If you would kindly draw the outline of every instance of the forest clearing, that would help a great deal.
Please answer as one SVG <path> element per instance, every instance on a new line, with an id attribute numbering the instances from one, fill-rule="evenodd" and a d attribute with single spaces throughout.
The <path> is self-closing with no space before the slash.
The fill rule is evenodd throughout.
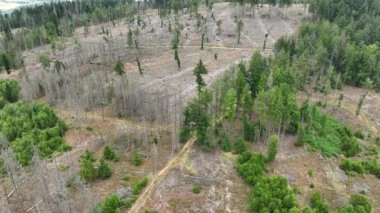
<path id="1" fill-rule="evenodd" d="M 179 1 L 78 0 L 18 8 L 9 13 L 0 13 L 0 149 L 0 212 L 245 212 L 333 212 L 344 213 L 380 211 L 380 162 L 379 158 L 380 140 L 380 53 L 376 25 L 380 12 L 380 0 L 365 1 L 363 8 L 340 0 L 308 1 L 240 1 L 232 2 L 187 0 Z M 325 12 L 327 7 L 334 11 Z"/>

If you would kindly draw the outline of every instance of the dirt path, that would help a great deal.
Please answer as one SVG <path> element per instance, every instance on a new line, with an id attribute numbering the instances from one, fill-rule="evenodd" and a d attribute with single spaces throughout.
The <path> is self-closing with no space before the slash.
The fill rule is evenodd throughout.
<path id="1" fill-rule="evenodd" d="M 152 193 L 156 187 L 160 182 L 163 178 L 165 178 L 169 171 L 174 168 L 177 164 L 177 163 L 181 161 L 186 154 L 191 149 L 193 145 L 196 140 L 195 138 L 191 138 L 186 144 L 180 152 L 161 170 L 151 179 L 149 184 L 145 189 L 140 195 L 132 207 L 128 211 L 128 212 L 133 213 L 137 213 L 142 209 Z"/>

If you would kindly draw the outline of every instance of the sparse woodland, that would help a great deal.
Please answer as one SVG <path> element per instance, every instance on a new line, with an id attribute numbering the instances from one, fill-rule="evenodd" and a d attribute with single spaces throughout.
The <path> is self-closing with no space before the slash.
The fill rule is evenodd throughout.
<path id="1" fill-rule="evenodd" d="M 370 213 L 379 211 L 380 190 L 375 187 L 380 182 L 380 127 L 376 101 L 380 86 L 380 0 L 349 1 L 345 0 L 238 0 L 234 1 L 194 0 L 144 1 L 122 0 L 76 0 L 50 3 L 20 8 L 0 15 L 0 212 L 156 212 L 176 212 L 197 211 L 228 212 L 236 208 L 236 212 L 306 212 Z M 321 165 L 338 173 L 310 169 Z M 213 174 L 221 169 L 229 168 L 228 175 Z M 200 156 L 210 156 L 221 161 L 204 161 Z M 322 181 L 339 175 L 343 178 L 326 183 Z M 354 94 L 346 94 L 348 89 L 359 91 Z M 294 29 L 285 32 L 277 26 Z M 307 165 L 308 158 L 318 160 Z M 245 190 L 237 191 L 240 183 Z M 349 188 L 354 181 L 356 190 Z M 182 197 L 186 203 L 177 202 Z M 271 24 L 265 27 L 263 20 Z M 222 161 L 224 165 L 212 165 Z"/>

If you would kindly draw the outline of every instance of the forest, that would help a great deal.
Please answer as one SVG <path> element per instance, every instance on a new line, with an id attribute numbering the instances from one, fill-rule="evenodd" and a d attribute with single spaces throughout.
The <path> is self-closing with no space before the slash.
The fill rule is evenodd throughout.
<path id="1" fill-rule="evenodd" d="M 380 0 L 233 0 L 229 1 L 205 0 L 134 1 L 130 0 L 75 0 L 48 3 L 18 8 L 6 13 L 0 12 L 0 212 L 94 212 L 101 213 L 124 212 L 198 212 L 371 213 L 379 211 L 380 152 Z"/>

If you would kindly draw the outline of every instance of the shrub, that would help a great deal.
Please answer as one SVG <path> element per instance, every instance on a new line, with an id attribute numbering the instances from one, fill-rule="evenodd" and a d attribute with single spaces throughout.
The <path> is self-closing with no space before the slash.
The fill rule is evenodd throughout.
<path id="1" fill-rule="evenodd" d="M 269 145 L 267 157 L 267 162 L 273 162 L 275 160 L 278 150 L 279 141 L 279 137 L 276 135 L 272 135 L 269 140 L 270 140 Z"/>
<path id="2" fill-rule="evenodd" d="M 137 195 L 140 194 L 142 189 L 147 186 L 148 182 L 148 178 L 146 177 L 144 177 L 144 178 L 136 183 L 132 186 L 132 193 L 133 195 Z"/>
<path id="3" fill-rule="evenodd" d="M 132 159 L 134 165 L 136 166 L 140 166 L 142 163 L 141 155 L 139 153 L 135 151 L 133 154 Z"/>
<path id="4" fill-rule="evenodd" d="M 362 212 L 371 213 L 372 211 L 372 206 L 371 204 L 365 196 L 361 194 L 353 194 L 355 195 L 351 195 L 350 199 L 350 203 L 354 208 L 356 211 L 354 212 Z M 362 211 L 363 210 L 365 211 Z"/>
<path id="5" fill-rule="evenodd" d="M 105 160 L 101 158 L 100 163 L 98 170 L 98 177 L 103 180 L 109 178 L 110 176 L 111 178 L 112 172 L 109 166 Z"/>
<path id="6" fill-rule="evenodd" d="M 93 153 L 87 149 L 82 155 L 81 155 L 79 160 L 82 161 L 87 160 L 93 162 L 97 161 L 96 160 Z"/>
<path id="7" fill-rule="evenodd" d="M 101 212 L 104 213 L 113 213 L 120 212 L 120 209 L 126 205 L 125 201 L 122 198 L 115 194 L 112 195 L 107 197 L 106 197 L 102 205 L 101 206 Z"/>
<path id="8" fill-rule="evenodd" d="M 346 172 L 347 173 L 353 171 L 359 174 L 363 174 L 365 173 L 365 169 L 361 163 L 359 162 L 348 159 L 346 159 L 340 164 L 340 168 Z"/>
<path id="9" fill-rule="evenodd" d="M 247 151 L 244 152 L 238 156 L 238 164 L 243 164 L 250 160 L 252 158 L 253 154 L 253 153 L 247 150 Z"/>
<path id="10" fill-rule="evenodd" d="M 71 148 L 66 144 L 62 138 L 67 128 L 63 121 L 59 120 L 55 113 L 48 105 L 37 102 L 27 103 L 19 102 L 14 104 L 7 104 L 0 112 L 0 131 L 7 139 L 16 156 L 17 161 L 22 165 L 25 166 L 30 164 L 33 154 L 33 146 L 38 147 L 39 155 L 43 158 L 47 158 L 52 156 L 55 151 L 66 151 Z"/>
<path id="11" fill-rule="evenodd" d="M 264 173 L 265 169 L 265 157 L 261 154 L 248 154 L 249 152 L 247 151 L 242 154 L 240 158 L 239 156 L 239 161 L 242 161 L 242 163 L 238 162 L 237 169 L 239 173 L 247 183 L 250 183 L 251 185 L 255 185 L 260 178 L 261 178 Z M 242 159 L 249 157 L 251 158 L 247 159 Z"/>
<path id="12" fill-rule="evenodd" d="M 180 143 L 183 143 L 187 142 L 191 135 L 191 131 L 190 128 L 189 128 L 185 126 L 181 128 L 180 133 Z"/>
<path id="13" fill-rule="evenodd" d="M 80 163 L 80 169 L 79 174 L 82 179 L 87 182 L 90 182 L 96 179 L 97 177 L 97 171 L 94 166 L 92 161 L 88 160 L 81 160 Z"/>
<path id="14" fill-rule="evenodd" d="M 296 199 L 293 190 L 289 189 L 287 180 L 285 178 L 277 176 L 278 177 L 263 177 L 257 182 L 251 195 L 249 201 L 249 210 L 257 212 L 281 212 L 288 212 L 291 208 L 293 212 L 299 212 L 294 209 L 297 205 Z"/>
<path id="15" fill-rule="evenodd" d="M 295 144 L 295 146 L 300 147 L 304 145 L 305 141 L 305 130 L 303 126 L 301 125 L 299 125 L 297 133 L 297 140 Z"/>
<path id="16" fill-rule="evenodd" d="M 107 145 L 104 149 L 103 154 L 103 158 L 107 160 L 116 160 L 117 157 L 114 151 L 108 146 Z"/>
<path id="17" fill-rule="evenodd" d="M 375 177 L 380 178 L 380 164 L 379 164 L 375 161 L 365 161 L 361 163 L 365 169 L 366 171 L 367 172 L 371 174 L 377 176 Z"/>
<path id="18" fill-rule="evenodd" d="M 249 123 L 249 122 L 244 120 L 243 123 L 243 137 L 245 141 L 249 141 L 252 142 L 254 141 L 255 133 L 255 129 L 253 124 Z"/>
<path id="19" fill-rule="evenodd" d="M 359 153 L 360 151 L 360 149 L 359 144 L 355 138 L 347 138 L 343 140 L 342 141 L 340 148 L 345 156 L 348 157 L 352 157 Z"/>
<path id="20" fill-rule="evenodd" d="M 232 150 L 232 146 L 230 142 L 230 140 L 228 136 L 225 136 L 223 140 L 222 140 L 220 145 L 222 150 L 225 152 L 230 152 Z"/>
<path id="21" fill-rule="evenodd" d="M 328 209 L 329 208 L 327 204 L 324 201 L 322 197 L 320 192 L 315 192 L 311 195 L 310 199 L 309 204 L 311 208 L 316 210 L 319 213 L 327 213 L 329 212 Z"/>
<path id="22" fill-rule="evenodd" d="M 193 191 L 192 189 L 193 193 L 198 194 L 201 192 L 202 188 L 203 187 L 199 184 L 195 184 L 193 187 Z"/>
<path id="23" fill-rule="evenodd" d="M 17 81 L 9 79 L 4 79 L 6 80 L 0 80 L 0 99 L 4 100 L 3 101 L 3 105 L 5 102 L 12 103 L 17 102 L 19 98 L 20 88 L 20 87 Z M 2 108 L 0 103 L 0 109 Z"/>
<path id="24" fill-rule="evenodd" d="M 247 150 L 247 147 L 246 146 L 243 138 L 239 138 L 235 144 L 235 152 L 236 154 L 240 154 Z"/>

